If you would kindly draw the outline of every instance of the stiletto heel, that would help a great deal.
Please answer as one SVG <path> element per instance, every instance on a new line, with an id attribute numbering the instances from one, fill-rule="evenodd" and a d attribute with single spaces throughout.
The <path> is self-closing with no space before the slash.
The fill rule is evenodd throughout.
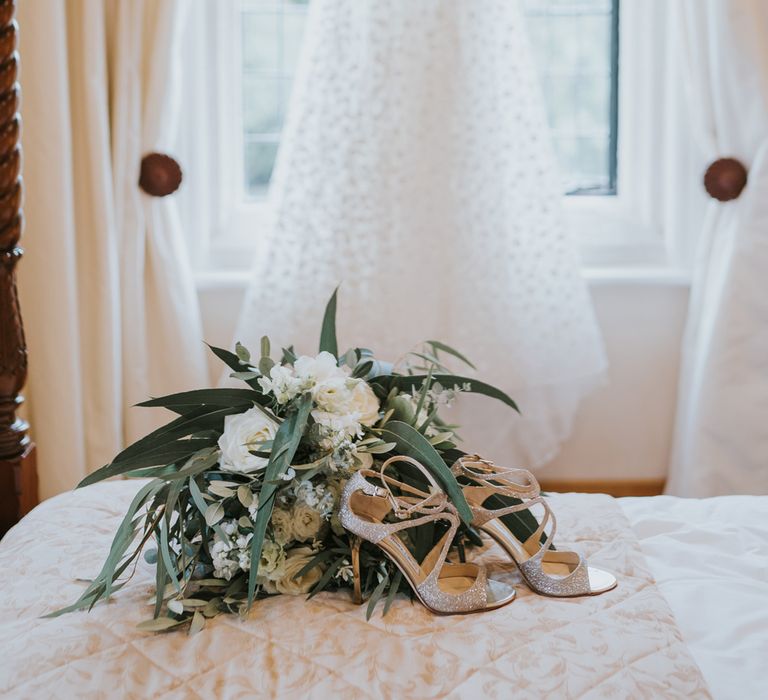
<path id="1" fill-rule="evenodd" d="M 356 535 L 350 535 L 352 564 L 354 581 L 353 596 L 353 602 L 360 606 L 363 602 L 361 591 L 360 558 L 360 554 L 361 538 Z"/>
<path id="2" fill-rule="evenodd" d="M 355 473 L 345 486 L 341 499 L 340 520 L 344 528 L 353 535 L 375 544 L 399 569 L 425 607 L 438 614 L 451 614 L 477 612 L 495 609 L 512 601 L 516 595 L 513 588 L 497 581 L 487 580 L 485 567 L 470 563 L 452 564 L 445 561 L 459 526 L 458 514 L 429 472 L 417 461 L 409 457 L 397 456 L 387 460 L 378 471 L 364 469 Z M 448 529 L 427 555 L 419 562 L 397 533 L 436 521 L 448 522 Z M 429 494 L 384 474 L 387 467 L 398 462 L 405 462 L 418 469 L 429 484 Z M 353 540 L 352 558 L 356 574 L 355 601 L 359 582 L 359 538 L 357 554 Z M 368 478 L 376 480 L 380 486 L 370 482 Z"/>
<path id="3" fill-rule="evenodd" d="M 464 495 L 473 513 L 472 525 L 492 537 L 516 564 L 529 586 L 539 594 L 555 597 L 570 597 L 601 594 L 616 587 L 617 581 L 613 574 L 591 566 L 577 552 L 556 550 L 551 547 L 556 529 L 555 516 L 540 493 L 540 487 L 535 477 L 528 470 L 501 467 L 476 455 L 467 455 L 458 459 L 452 467 L 452 472 L 461 482 Z M 544 515 L 536 530 L 523 543 L 501 519 L 507 515 L 530 509 L 538 504 L 544 509 Z M 503 496 L 516 499 L 513 504 L 498 508 L 486 508 L 485 503 L 493 496 Z"/>

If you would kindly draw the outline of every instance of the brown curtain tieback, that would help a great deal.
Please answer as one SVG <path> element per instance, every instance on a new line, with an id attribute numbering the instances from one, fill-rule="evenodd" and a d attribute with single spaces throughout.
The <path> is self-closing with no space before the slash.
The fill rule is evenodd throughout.
<path id="1" fill-rule="evenodd" d="M 178 189 L 182 181 L 182 171 L 178 162 L 170 156 L 162 153 L 149 153 L 142 158 L 140 171 L 139 186 L 143 191 L 149 195 L 157 197 L 163 197 L 171 194 Z"/>
<path id="2" fill-rule="evenodd" d="M 748 180 L 748 172 L 745 166 L 738 160 L 734 158 L 720 158 L 711 163 L 704 174 L 704 186 L 708 194 L 713 198 L 722 202 L 730 201 L 739 197 Z"/>

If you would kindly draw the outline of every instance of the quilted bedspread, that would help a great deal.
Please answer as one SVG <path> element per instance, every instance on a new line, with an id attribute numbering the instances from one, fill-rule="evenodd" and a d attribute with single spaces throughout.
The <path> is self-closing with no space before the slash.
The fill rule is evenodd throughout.
<path id="1" fill-rule="evenodd" d="M 572 494 L 551 497 L 558 520 L 559 545 L 577 547 L 595 564 L 617 573 L 619 588 L 601 596 L 556 600 L 534 595 L 520 582 L 517 600 L 500 610 L 483 614 L 437 617 L 405 598 L 397 600 L 385 618 L 379 608 L 370 622 L 345 593 L 324 593 L 311 600 L 281 596 L 258 602 L 247 620 L 222 615 L 209 622 L 204 630 L 191 637 L 181 630 L 155 635 L 138 631 L 135 625 L 151 616 L 152 573 L 140 566 L 132 581 L 107 603 L 97 605 L 90 613 L 79 612 L 45 620 L 39 616 L 72 602 L 85 585 L 75 579 L 94 575 L 99 569 L 121 516 L 138 484 L 124 481 L 99 484 L 51 499 L 32 512 L 0 542 L 0 698 L 249 698 L 253 697 L 322 698 L 709 698 L 707 687 L 680 634 L 671 611 L 655 585 L 628 522 L 612 498 L 600 495 Z M 500 557 L 499 550 L 489 549 L 484 558 Z"/>

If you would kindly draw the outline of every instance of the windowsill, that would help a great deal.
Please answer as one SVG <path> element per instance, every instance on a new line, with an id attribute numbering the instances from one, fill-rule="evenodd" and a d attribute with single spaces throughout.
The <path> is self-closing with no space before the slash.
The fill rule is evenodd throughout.
<path id="1" fill-rule="evenodd" d="M 663 236 L 645 221 L 621 197 L 564 197 L 564 209 L 567 224 L 579 242 L 582 275 L 590 286 L 629 285 L 689 286 L 690 272 L 670 264 Z M 266 226 L 266 200 L 250 203 L 238 210 L 234 222 L 228 229 L 233 232 L 218 238 L 208 257 L 208 268 L 197 271 L 195 276 L 198 289 L 244 289 L 252 278 L 251 263 L 260 254 L 261 240 L 257 233 Z"/>
<path id="2" fill-rule="evenodd" d="M 582 275 L 590 286 L 617 285 L 652 285 L 686 287 L 690 286 L 691 280 L 690 272 L 685 269 L 662 265 L 644 266 L 589 266 L 581 268 Z"/>
<path id="3" fill-rule="evenodd" d="M 691 283 L 690 273 L 684 269 L 661 265 L 642 265 L 634 266 L 624 265 L 622 266 L 585 266 L 581 268 L 582 275 L 589 286 L 636 285 L 686 287 Z M 234 268 L 221 268 L 202 271 L 198 271 L 195 275 L 196 286 L 199 292 L 214 289 L 246 289 L 252 277 L 250 269 Z"/>

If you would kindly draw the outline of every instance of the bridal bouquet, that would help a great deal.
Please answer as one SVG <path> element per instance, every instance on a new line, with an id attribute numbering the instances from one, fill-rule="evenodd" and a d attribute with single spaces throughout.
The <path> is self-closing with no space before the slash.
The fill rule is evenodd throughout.
<path id="1" fill-rule="evenodd" d="M 464 539 L 478 540 L 469 525 L 473 516 L 449 467 L 463 453 L 456 449 L 456 427 L 443 422 L 438 412 L 465 391 L 484 394 L 517 409 L 513 401 L 501 391 L 478 380 L 452 374 L 443 363 L 447 356 L 472 366 L 462 354 L 439 341 L 428 341 L 398 368 L 376 359 L 371 351 L 361 347 L 338 353 L 335 327 L 336 292 L 326 307 L 317 356 L 298 356 L 293 347 L 284 348 L 274 360 L 268 337 L 263 337 L 258 358 L 238 343 L 236 353 L 210 348 L 248 388 L 201 389 L 153 399 L 140 405 L 167 408 L 178 417 L 122 451 L 112 462 L 85 478 L 80 487 L 117 476 L 151 478 L 137 493 L 119 527 L 103 569 L 74 604 L 54 614 L 90 607 L 122 587 L 141 556 L 155 568 L 154 616 L 139 626 L 157 632 L 191 622 L 191 633 L 203 628 L 206 619 L 223 612 L 246 614 L 256 599 L 275 594 L 316 594 L 321 591 L 352 587 L 350 542 L 338 519 L 339 496 L 353 472 L 394 455 L 410 456 L 425 466 L 449 496 L 464 523 L 457 539 L 461 551 Z M 386 610 L 399 589 L 408 590 L 399 571 L 377 549 L 364 547 L 361 554 L 362 592 L 369 598 L 368 615 L 383 597 Z M 443 533 L 438 526 L 418 528 L 409 546 L 426 554 Z M 428 490 L 418 473 L 402 464 L 399 479 Z"/>

